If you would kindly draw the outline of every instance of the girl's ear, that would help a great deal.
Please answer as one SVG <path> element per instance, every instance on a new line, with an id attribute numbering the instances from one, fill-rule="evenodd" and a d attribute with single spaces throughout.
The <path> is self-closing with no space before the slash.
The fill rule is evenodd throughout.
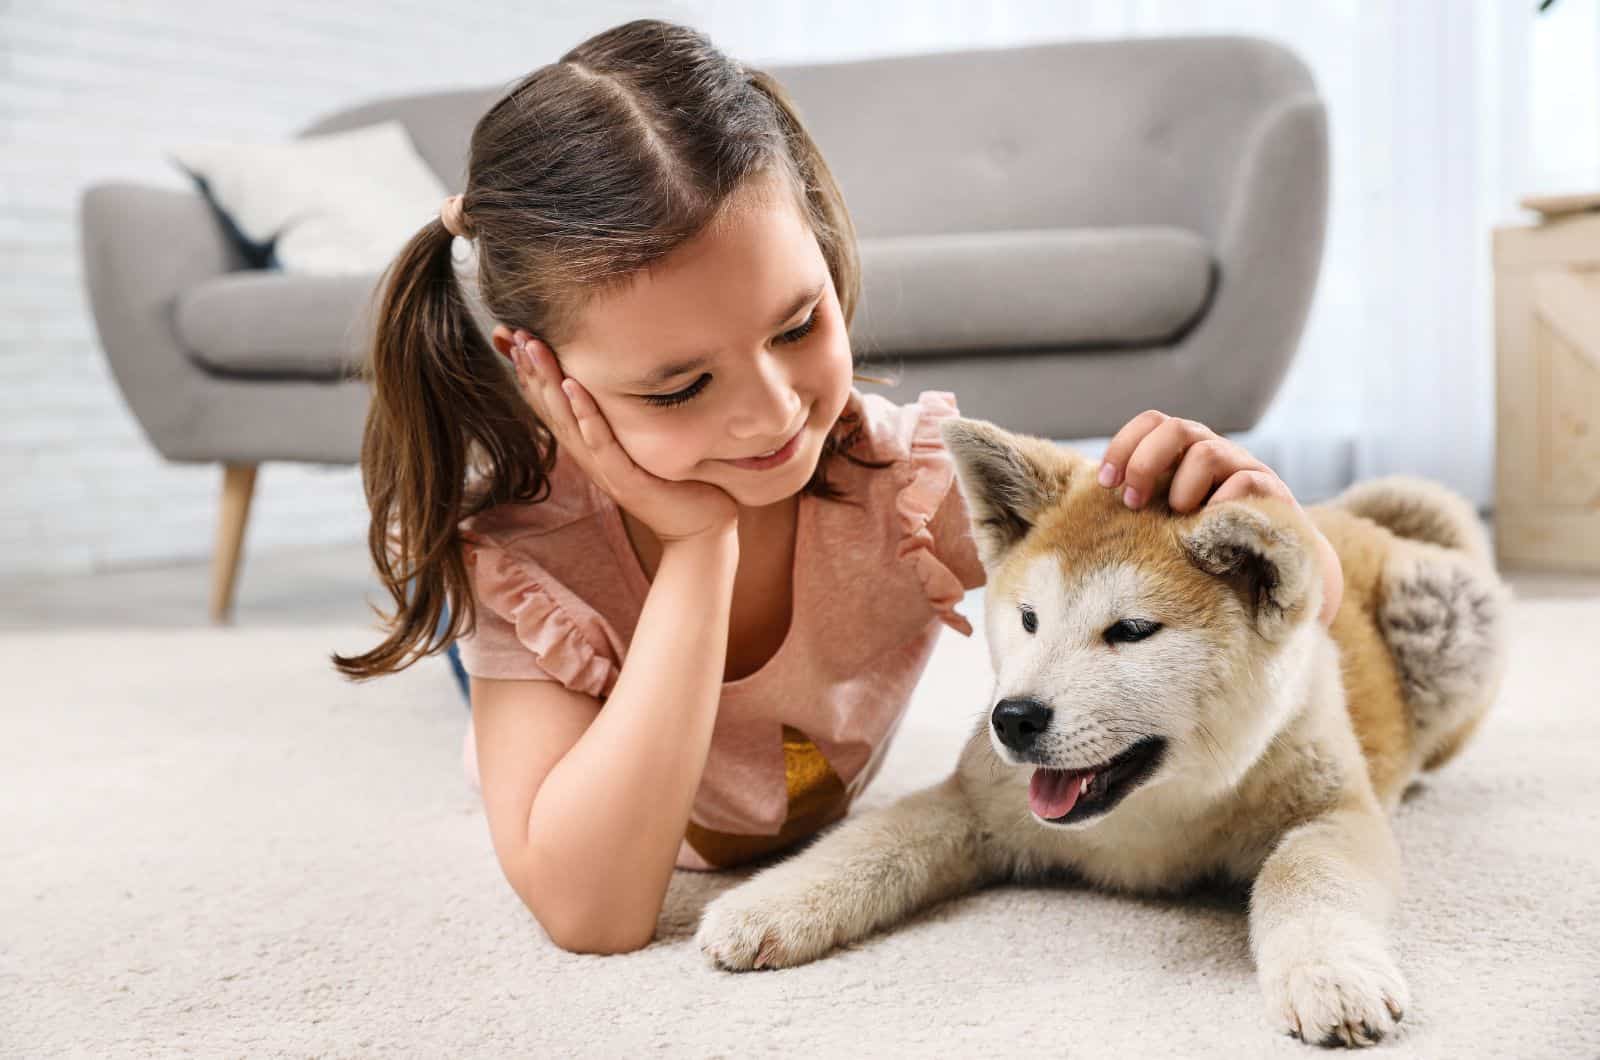
<path id="1" fill-rule="evenodd" d="M 491 343 L 497 352 L 508 360 L 514 363 L 512 355 L 513 331 L 502 324 L 497 324 L 490 337 Z"/>
<path id="2" fill-rule="evenodd" d="M 1268 640 L 1275 640 L 1308 614 L 1314 614 L 1321 607 L 1321 582 L 1308 543 L 1309 527 L 1291 505 L 1274 497 L 1228 501 L 1202 509 L 1188 528 L 1179 532 L 1179 539 L 1194 565 L 1229 584 L 1249 612 L 1258 631 Z"/>
<path id="3" fill-rule="evenodd" d="M 985 421 L 954 417 L 941 423 L 941 433 L 954 461 L 959 486 L 966 500 L 980 556 L 986 568 L 992 568 L 1033 528 L 1040 514 L 1067 490 L 1073 466 L 1072 458 L 1049 441 L 1031 436 L 1013 434 Z"/>

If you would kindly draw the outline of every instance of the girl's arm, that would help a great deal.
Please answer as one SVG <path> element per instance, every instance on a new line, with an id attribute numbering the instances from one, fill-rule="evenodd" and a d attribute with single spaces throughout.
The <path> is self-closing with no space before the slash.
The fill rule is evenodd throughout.
<path id="1" fill-rule="evenodd" d="M 472 694 L 480 776 L 495 849 L 510 883 L 559 947 L 579 952 L 616 953 L 642 948 L 652 940 L 708 753 L 723 677 L 738 546 L 736 524 L 702 536 L 666 542 L 615 688 L 604 704 L 551 682 L 472 679 Z"/>

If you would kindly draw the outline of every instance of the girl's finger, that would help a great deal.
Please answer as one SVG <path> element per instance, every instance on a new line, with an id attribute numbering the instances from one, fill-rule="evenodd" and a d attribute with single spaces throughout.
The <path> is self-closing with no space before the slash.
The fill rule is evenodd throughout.
<path id="1" fill-rule="evenodd" d="M 566 378 L 560 386 L 570 404 L 583 440 L 598 471 L 608 481 L 623 489 L 638 485 L 635 477 L 644 474 L 617 441 L 605 418 L 591 397 L 575 379 Z"/>
<path id="2" fill-rule="evenodd" d="M 1099 476 L 1100 485 L 1113 488 L 1122 481 L 1122 473 L 1129 458 L 1144 437 L 1170 417 L 1156 410 L 1148 410 L 1131 419 L 1119 430 L 1108 445 L 1103 456 Z"/>
<path id="3" fill-rule="evenodd" d="M 597 455 L 603 449 L 610 434 L 609 430 L 590 397 L 575 380 L 568 378 L 561 381 L 560 388 L 571 409 L 580 435 L 586 447 Z"/>
<path id="4" fill-rule="evenodd" d="M 557 387 L 566 376 L 558 360 L 549 346 L 536 336 L 526 335 L 522 347 L 528 357 L 534 373 L 541 383 Z"/>
<path id="5" fill-rule="evenodd" d="M 1248 469 L 1235 472 L 1221 485 L 1207 502 L 1208 505 L 1248 496 L 1272 496 L 1281 498 L 1297 505 L 1298 503 L 1287 486 L 1275 473 L 1265 469 Z"/>
<path id="6" fill-rule="evenodd" d="M 1194 421 L 1169 417 L 1143 438 L 1128 459 L 1124 475 L 1125 484 L 1124 501 L 1129 508 L 1139 508 L 1152 496 L 1157 479 L 1175 466 L 1187 448 L 1216 435 L 1210 429 Z"/>
<path id="7" fill-rule="evenodd" d="M 530 384 L 524 391 L 531 390 L 539 397 L 535 410 L 547 427 L 557 434 L 559 441 L 565 440 L 570 444 L 573 439 L 581 439 L 579 427 L 568 400 L 561 386 L 564 377 L 554 355 L 542 341 L 530 337 L 521 350 Z"/>
<path id="8" fill-rule="evenodd" d="M 1241 470 L 1270 470 L 1236 443 L 1220 437 L 1212 437 L 1196 443 L 1184 452 L 1168 489 L 1168 505 L 1175 512 L 1185 512 L 1200 506 L 1214 486 Z"/>
<path id="9" fill-rule="evenodd" d="M 532 409 L 538 420 L 554 434 L 557 428 L 547 410 L 547 404 L 540 390 L 537 378 L 525 353 L 519 346 L 513 346 L 510 358 L 518 390 Z"/>

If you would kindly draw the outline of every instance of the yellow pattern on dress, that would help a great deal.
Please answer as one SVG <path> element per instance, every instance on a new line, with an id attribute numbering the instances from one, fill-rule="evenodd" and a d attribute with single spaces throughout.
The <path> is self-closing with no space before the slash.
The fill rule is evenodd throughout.
<path id="1" fill-rule="evenodd" d="M 718 832 L 690 822 L 686 834 L 687 843 L 709 864 L 717 868 L 731 867 L 784 849 L 814 834 L 843 816 L 848 808 L 849 798 L 844 784 L 812 740 L 799 729 L 784 724 L 783 741 L 788 807 L 785 823 L 776 835 L 749 835 Z"/>

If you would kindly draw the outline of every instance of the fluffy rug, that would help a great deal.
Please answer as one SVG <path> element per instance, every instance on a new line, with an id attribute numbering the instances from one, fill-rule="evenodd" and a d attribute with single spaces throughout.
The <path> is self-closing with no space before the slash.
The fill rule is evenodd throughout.
<path id="1" fill-rule="evenodd" d="M 442 659 L 365 686 L 342 682 L 326 655 L 371 644 L 371 634 L 348 628 L 0 634 L 0 664 L 9 675 L 0 731 L 0 1056 L 621 1055 L 949 1056 L 1044 1052 L 1065 1056 L 1308 1056 L 1311 1048 L 1270 1030 L 1249 960 L 1242 893 L 1153 902 L 1052 887 L 997 887 L 933 908 L 902 928 L 800 969 L 735 975 L 710 968 L 691 942 L 699 909 L 742 875 L 678 874 L 654 945 L 617 958 L 565 954 L 554 947 L 501 878 L 481 812 L 460 771 L 463 710 Z M 1414 994 L 1401 1036 L 1384 1051 L 1405 1056 L 1600 1057 L 1600 723 L 1595 710 L 1600 599 L 1519 600 L 1508 685 L 1474 746 L 1414 789 L 1397 814 L 1408 889 L 1395 930 L 1397 956 Z M 947 632 L 885 767 L 860 807 L 876 806 L 942 777 L 989 689 L 981 631 L 970 642 Z M 962 610 L 981 619 L 977 593 Z"/>

